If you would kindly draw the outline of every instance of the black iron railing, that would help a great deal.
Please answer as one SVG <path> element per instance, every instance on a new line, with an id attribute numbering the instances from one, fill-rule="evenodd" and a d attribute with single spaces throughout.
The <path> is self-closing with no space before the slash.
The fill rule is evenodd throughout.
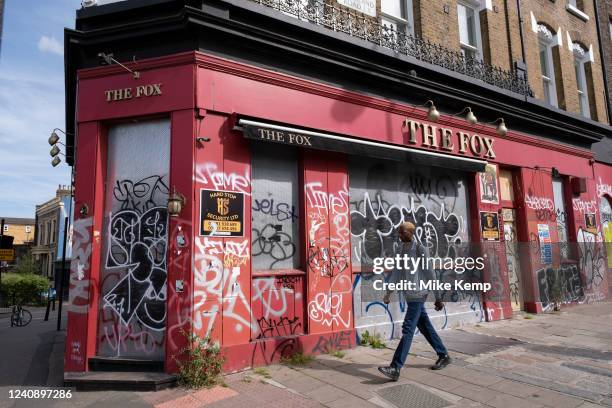
<path id="1" fill-rule="evenodd" d="M 525 76 L 518 75 L 516 71 L 508 71 L 486 63 L 478 59 L 466 57 L 463 53 L 451 50 L 445 47 L 422 38 L 405 33 L 387 25 L 381 23 L 375 19 L 325 2 L 321 0 L 248 0 L 269 7 L 275 9 L 289 16 L 353 36 L 425 62 L 477 79 L 489 84 L 524 95 L 534 95 Z"/>

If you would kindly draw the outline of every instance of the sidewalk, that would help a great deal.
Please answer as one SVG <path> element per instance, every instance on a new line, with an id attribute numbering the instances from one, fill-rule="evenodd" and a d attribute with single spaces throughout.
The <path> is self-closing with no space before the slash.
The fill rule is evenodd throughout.
<path id="1" fill-rule="evenodd" d="M 389 342 L 384 350 L 361 347 L 335 355 L 323 355 L 302 366 L 277 365 L 226 376 L 226 387 L 218 386 L 210 390 L 190 391 L 178 388 L 152 393 L 124 392 L 77 392 L 71 400 L 55 401 L 44 406 L 72 407 L 98 406 L 147 407 L 167 408 L 176 407 L 348 407 L 501 407 L 505 408 L 520 407 L 582 408 L 612 405 L 612 303 L 567 307 L 560 313 L 537 315 L 518 315 L 510 320 L 482 324 L 458 330 L 445 330 L 441 334 L 454 359 L 452 365 L 438 372 L 429 369 L 436 357 L 422 337 L 418 335 L 399 382 L 389 382 L 378 373 L 377 366 L 389 363 L 397 341 Z"/>
<path id="2" fill-rule="evenodd" d="M 437 357 L 419 335 L 398 383 L 388 382 L 378 372 L 376 367 L 390 362 L 397 341 L 388 344 L 386 349 L 363 347 L 346 351 L 342 358 L 331 355 L 318 356 L 314 361 L 303 366 L 277 365 L 225 377 L 228 386 L 182 395 L 180 390 L 170 390 L 151 396 L 143 396 L 144 400 L 160 408 L 184 406 L 231 407 L 390 407 L 497 407 L 501 408 L 524 407 L 583 408 L 612 405 L 612 303 L 567 307 L 560 313 L 537 315 L 518 315 L 512 319 L 441 332 L 455 362 L 444 370 L 433 371 L 429 369 Z"/>

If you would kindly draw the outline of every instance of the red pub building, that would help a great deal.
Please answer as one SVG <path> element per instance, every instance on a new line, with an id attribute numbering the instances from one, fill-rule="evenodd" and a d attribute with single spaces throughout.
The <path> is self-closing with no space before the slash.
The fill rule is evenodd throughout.
<path id="1" fill-rule="evenodd" d="M 417 225 L 417 237 L 438 257 L 450 256 L 458 245 L 479 244 L 487 254 L 483 279 L 493 284 L 491 292 L 456 292 L 444 311 L 431 313 L 437 329 L 511 317 L 513 311 L 544 312 L 559 302 L 572 304 L 610 299 L 610 281 L 605 248 L 612 190 L 612 167 L 595 161 L 590 145 L 612 135 L 610 127 L 547 106 L 531 97 L 526 79 L 516 72 L 497 72 L 495 79 L 448 67 L 424 55 L 425 45 L 415 41 L 419 55 L 398 51 L 271 6 L 274 2 L 238 0 L 194 1 L 132 0 L 78 10 L 75 30 L 66 30 L 66 95 L 70 161 L 75 167 L 75 212 L 65 360 L 66 379 L 85 378 L 82 373 L 139 362 L 150 370 L 177 373 L 176 359 L 185 342 L 184 330 L 220 343 L 225 357 L 225 372 L 271 363 L 294 352 L 313 354 L 355 346 L 364 329 L 388 339 L 398 335 L 404 304 L 396 297 L 387 307 L 373 288 L 372 259 L 393 254 L 399 224 L 407 220 Z M 454 56 L 436 49 L 438 61 Z"/>

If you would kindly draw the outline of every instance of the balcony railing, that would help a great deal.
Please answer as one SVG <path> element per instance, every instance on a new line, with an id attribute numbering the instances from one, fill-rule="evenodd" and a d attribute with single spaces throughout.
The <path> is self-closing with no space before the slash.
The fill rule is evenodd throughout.
<path id="1" fill-rule="evenodd" d="M 344 33 L 378 45 L 396 52 L 413 57 L 420 61 L 438 66 L 482 81 L 491 85 L 524 95 L 534 96 L 525 76 L 518 75 L 515 71 L 508 71 L 486 63 L 480 60 L 467 57 L 460 52 L 454 51 L 425 39 L 399 31 L 392 27 L 382 24 L 373 18 L 343 9 L 337 6 L 328 4 L 321 0 L 248 0 L 256 3 L 275 9 L 285 14 L 335 31 Z"/>

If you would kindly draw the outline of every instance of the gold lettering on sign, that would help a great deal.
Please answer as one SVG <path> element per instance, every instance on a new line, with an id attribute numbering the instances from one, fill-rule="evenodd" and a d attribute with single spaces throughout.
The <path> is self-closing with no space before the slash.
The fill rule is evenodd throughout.
<path id="1" fill-rule="evenodd" d="M 112 102 L 125 100 L 129 100 L 134 98 L 149 97 L 153 96 L 162 95 L 162 86 L 161 82 L 156 84 L 141 85 L 136 87 L 135 94 L 132 88 L 124 88 L 108 90 L 104 91 L 106 98 L 106 102 Z"/>
<path id="2" fill-rule="evenodd" d="M 452 131 L 451 130 L 446 128 L 442 128 L 441 131 L 441 140 L 442 144 L 441 148 L 444 150 L 451 151 L 453 150 L 454 146 L 451 139 L 452 135 Z"/>

